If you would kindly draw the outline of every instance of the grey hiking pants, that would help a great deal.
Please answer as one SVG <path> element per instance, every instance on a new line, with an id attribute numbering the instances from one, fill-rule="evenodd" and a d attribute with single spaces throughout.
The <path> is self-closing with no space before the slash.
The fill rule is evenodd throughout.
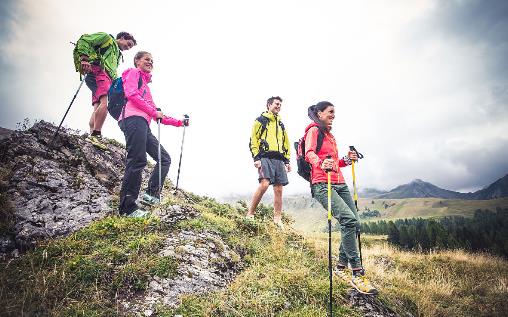
<path id="1" fill-rule="evenodd" d="M 148 182 L 147 194 L 156 197 L 159 195 L 159 164 L 162 164 L 161 169 L 161 181 L 164 182 L 170 167 L 171 160 L 169 155 L 165 149 L 161 146 L 161 162 L 158 162 L 158 139 L 152 134 L 147 121 L 143 117 L 137 116 L 132 116 L 120 121 L 119 125 L 124 134 L 126 141 L 126 148 L 127 152 L 125 172 L 120 193 L 120 203 L 119 214 L 128 214 L 138 209 L 136 202 L 141 186 L 143 170 L 147 164 L 147 152 L 157 163 L 152 172 Z"/>
<path id="2" fill-rule="evenodd" d="M 341 234 L 341 241 L 339 249 L 339 264 L 345 265 L 350 264 L 352 268 L 361 268 L 361 264 L 359 255 L 359 251 L 357 243 L 357 229 L 359 229 L 360 224 L 358 214 L 353 200 L 346 184 L 331 184 L 331 209 L 333 217 L 339 221 Z M 314 198 L 328 211 L 328 204 L 327 183 L 318 183 L 312 185 L 312 190 L 314 194 Z"/>

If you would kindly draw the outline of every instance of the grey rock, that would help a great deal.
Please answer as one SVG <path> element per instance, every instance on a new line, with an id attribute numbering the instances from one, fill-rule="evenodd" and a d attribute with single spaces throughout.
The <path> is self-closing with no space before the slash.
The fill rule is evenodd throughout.
<path id="1" fill-rule="evenodd" d="M 4 180 L 8 197 L 12 204 L 15 221 L 13 230 L 14 234 L 15 247 L 24 250 L 35 245 L 37 240 L 67 235 L 87 225 L 93 221 L 115 212 L 110 205 L 112 195 L 118 192 L 124 168 L 125 149 L 110 143 L 107 152 L 98 149 L 85 140 L 86 135 L 79 135 L 77 131 L 62 128 L 53 146 L 49 146 L 56 127 L 49 123 L 41 121 L 26 131 L 14 131 L 0 141 L 0 167 L 8 172 L 8 179 Z M 0 242 L 0 252 L 5 252 L 13 248 L 11 244 Z"/>
<path id="2" fill-rule="evenodd" d="M 152 310 L 158 305 L 177 307 L 180 303 L 180 296 L 184 294 L 200 294 L 221 289 L 229 284 L 241 268 L 241 263 L 235 262 L 234 258 L 240 257 L 224 243 L 218 234 L 206 231 L 198 234 L 191 231 L 179 231 L 166 239 L 164 248 L 159 252 L 159 256 L 175 255 L 179 263 L 176 276 L 169 278 L 154 277 L 150 282 L 148 288 L 143 295 L 128 300 L 122 303 L 126 311 L 136 314 L 143 311 Z M 222 255 L 217 252 L 217 248 L 208 248 L 211 243 L 223 250 Z"/>

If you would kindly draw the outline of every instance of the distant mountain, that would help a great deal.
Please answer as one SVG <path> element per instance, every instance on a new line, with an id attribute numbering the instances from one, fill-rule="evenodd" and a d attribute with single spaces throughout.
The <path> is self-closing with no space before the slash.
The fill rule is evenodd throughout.
<path id="1" fill-rule="evenodd" d="M 487 187 L 471 194 L 472 199 L 482 200 L 500 198 L 504 197 L 508 197 L 508 174 L 507 174 Z"/>
<path id="2" fill-rule="evenodd" d="M 362 196 L 379 199 L 394 199 L 417 198 L 432 198 L 455 199 L 480 200 L 494 199 L 499 198 L 508 197 L 508 174 L 486 187 L 473 193 L 462 193 L 443 189 L 427 182 L 417 179 L 407 184 L 401 185 L 383 194 L 372 196 Z"/>
<path id="3" fill-rule="evenodd" d="M 434 197 L 432 198 L 455 199 L 473 199 L 467 196 L 472 194 L 470 193 L 466 194 L 448 190 L 438 187 L 430 183 L 423 181 L 419 179 L 416 179 L 411 182 L 407 184 L 401 185 L 395 188 L 384 194 L 378 195 L 374 198 L 393 199 L 416 198 L 427 198 Z"/>

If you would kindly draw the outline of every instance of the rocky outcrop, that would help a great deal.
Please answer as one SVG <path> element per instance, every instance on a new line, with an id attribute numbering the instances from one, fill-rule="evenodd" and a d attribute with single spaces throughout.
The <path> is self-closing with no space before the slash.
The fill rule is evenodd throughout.
<path id="1" fill-rule="evenodd" d="M 364 317 L 398 317 L 399 315 L 389 308 L 376 296 L 362 294 L 355 290 L 356 289 L 351 289 L 348 293 L 350 305 L 360 311 Z M 413 316 L 407 313 L 405 317 L 411 317 Z"/>
<path id="2" fill-rule="evenodd" d="M 230 281 L 234 278 L 240 267 L 240 256 L 224 243 L 221 237 L 215 233 L 207 231 L 197 233 L 192 231 L 180 231 L 167 238 L 165 242 L 165 247 L 160 251 L 159 256 L 169 256 L 178 260 L 177 274 L 173 277 L 169 278 L 154 277 L 149 283 L 147 290 L 141 295 L 122 302 L 125 310 L 138 316 L 152 316 L 155 312 L 158 305 L 169 307 L 177 307 L 180 303 L 180 296 L 184 294 L 201 294 L 220 289 L 228 285 Z"/>
<path id="3" fill-rule="evenodd" d="M 0 252 L 9 252 L 15 247 L 21 249 L 31 248 L 37 240 L 65 235 L 75 231 L 95 220 L 114 212 L 111 199 L 121 181 L 124 167 L 125 149 L 114 141 L 108 141 L 108 151 L 101 151 L 85 140 L 87 135 L 79 135 L 77 131 L 62 128 L 52 147 L 50 144 L 56 127 L 49 123 L 41 121 L 26 130 L 13 132 L 0 141 L 0 161 L 4 188 L 11 203 L 14 221 L 8 233 L 0 233 Z"/>

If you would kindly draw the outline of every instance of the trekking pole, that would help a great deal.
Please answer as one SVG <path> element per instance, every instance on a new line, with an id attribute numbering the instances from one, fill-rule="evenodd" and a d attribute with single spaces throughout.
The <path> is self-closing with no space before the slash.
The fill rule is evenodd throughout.
<path id="1" fill-rule="evenodd" d="M 358 212 L 358 198 L 356 185 L 355 168 L 355 160 L 352 160 L 352 175 L 353 179 L 354 197 L 354 201 L 357 212 Z M 361 239 L 360 230 L 358 230 L 357 233 L 358 242 L 359 246 L 360 260 L 361 265 L 363 268 L 363 263 L 361 247 Z M 358 160 L 364 157 L 363 154 L 359 153 L 355 148 L 354 146 L 350 146 L 350 151 L 354 152 L 357 154 Z"/>
<path id="2" fill-rule="evenodd" d="M 328 243 L 328 258 L 329 280 L 329 316 L 331 317 L 333 316 L 332 307 L 332 283 L 333 279 L 332 272 L 332 251 L 331 228 L 331 221 L 332 217 L 331 206 L 331 170 L 327 168 L 327 183 L 328 205 Z M 327 155 L 327 159 L 331 159 L 331 155 Z"/>
<path id="3" fill-rule="evenodd" d="M 162 167 L 161 158 L 161 153 L 160 130 L 161 118 L 157 118 L 158 130 L 158 174 L 159 186 L 158 190 L 159 194 L 159 202 L 162 202 L 162 180 L 161 176 L 162 170 L 161 165 Z M 157 107 L 157 111 L 161 111 L 161 109 Z"/>
<path id="4" fill-rule="evenodd" d="M 183 150 L 184 141 L 185 135 L 185 131 L 186 125 L 184 124 L 183 134 L 182 139 L 180 156 L 179 163 L 178 171 L 177 176 L 177 180 L 176 184 L 175 191 L 178 190 L 179 179 L 181 166 Z M 189 119 L 189 117 L 186 113 L 184 116 L 184 121 Z"/>
<path id="5" fill-rule="evenodd" d="M 79 86 L 70 103 L 59 125 L 53 136 L 53 137 L 49 145 L 51 148 L 55 139 L 58 133 L 71 107 L 81 88 L 86 79 L 87 75 L 85 74 L 82 79 Z"/>

